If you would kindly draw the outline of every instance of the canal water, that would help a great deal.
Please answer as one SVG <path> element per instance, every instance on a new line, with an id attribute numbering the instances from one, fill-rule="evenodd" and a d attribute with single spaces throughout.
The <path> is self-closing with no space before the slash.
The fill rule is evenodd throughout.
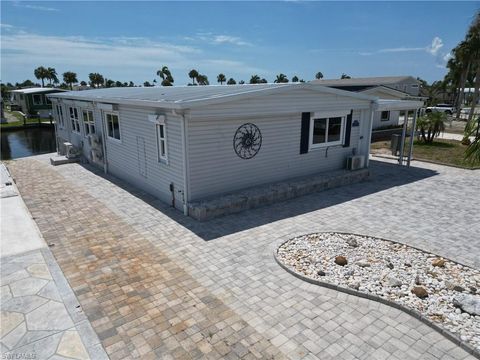
<path id="1" fill-rule="evenodd" d="M 18 130 L 6 131 L 1 132 L 1 153 L 0 160 L 6 160 L 13 159 L 51 152 L 56 152 L 55 136 L 55 132 L 53 128 L 43 128 L 30 128 Z"/>

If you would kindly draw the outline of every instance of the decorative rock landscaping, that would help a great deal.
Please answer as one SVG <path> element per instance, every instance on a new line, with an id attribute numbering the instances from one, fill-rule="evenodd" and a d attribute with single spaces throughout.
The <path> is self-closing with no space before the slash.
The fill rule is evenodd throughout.
<path id="1" fill-rule="evenodd" d="M 480 353 L 480 271 L 468 267 L 420 250 L 404 245 L 373 237 L 339 233 L 318 233 L 297 237 L 282 244 L 277 251 L 277 260 L 293 272 L 313 280 L 352 289 L 390 301 L 417 312 L 433 323 L 440 326 Z"/>

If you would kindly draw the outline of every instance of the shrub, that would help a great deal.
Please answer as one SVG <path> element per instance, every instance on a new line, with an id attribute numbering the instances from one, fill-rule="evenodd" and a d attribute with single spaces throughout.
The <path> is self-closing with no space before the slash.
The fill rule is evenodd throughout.
<path id="1" fill-rule="evenodd" d="M 445 122 L 447 117 L 445 113 L 441 112 L 431 112 L 417 119 L 416 130 L 420 132 L 420 139 L 426 143 L 432 143 L 435 137 L 436 137 L 445 130 Z"/>

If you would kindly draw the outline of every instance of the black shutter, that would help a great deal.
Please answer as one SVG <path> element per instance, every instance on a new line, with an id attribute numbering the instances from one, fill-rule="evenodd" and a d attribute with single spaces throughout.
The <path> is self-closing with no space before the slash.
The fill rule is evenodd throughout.
<path id="1" fill-rule="evenodd" d="M 308 153 L 309 145 L 309 141 L 310 119 L 310 112 L 302 112 L 301 129 L 300 150 L 300 154 L 303 154 Z"/>
<path id="2" fill-rule="evenodd" d="M 350 145 L 351 132 L 352 122 L 352 117 L 353 109 L 349 115 L 347 115 L 346 123 L 346 127 L 345 134 L 344 143 L 343 147 L 349 147 Z"/>

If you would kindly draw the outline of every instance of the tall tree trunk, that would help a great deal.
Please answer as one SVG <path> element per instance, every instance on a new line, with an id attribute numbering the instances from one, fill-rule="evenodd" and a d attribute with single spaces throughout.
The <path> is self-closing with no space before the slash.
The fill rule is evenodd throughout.
<path id="1" fill-rule="evenodd" d="M 456 109 L 456 117 L 458 118 L 460 115 L 461 107 L 464 97 L 465 86 L 469 71 L 470 71 L 471 61 L 469 60 L 466 67 L 462 73 L 461 76 L 459 90 L 459 95 L 458 97 L 456 105 L 455 103 Z"/>
<path id="2" fill-rule="evenodd" d="M 475 81 L 474 86 L 474 92 L 472 98 L 472 102 L 469 114 L 469 116 L 467 124 L 471 124 L 472 120 L 474 117 L 474 112 L 476 108 L 477 103 L 479 99 L 480 78 L 480 61 L 477 60 L 476 69 Z"/>
<path id="3" fill-rule="evenodd" d="M 44 78 L 41 78 L 42 84 L 42 89 L 44 86 Z"/>

